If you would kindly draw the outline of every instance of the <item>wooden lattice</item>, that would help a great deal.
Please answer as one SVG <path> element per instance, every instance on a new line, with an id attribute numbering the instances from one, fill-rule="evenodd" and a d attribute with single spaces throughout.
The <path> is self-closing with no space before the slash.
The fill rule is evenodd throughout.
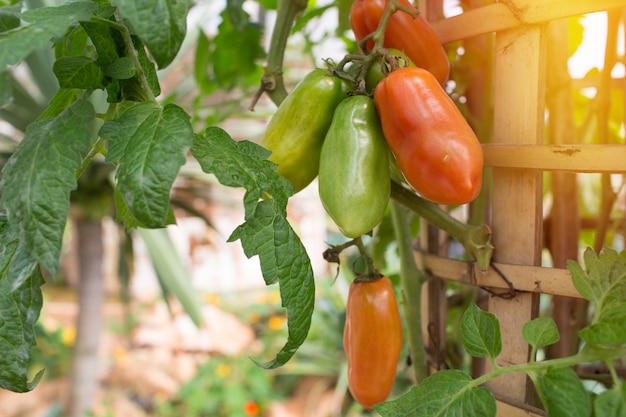
<path id="1" fill-rule="evenodd" d="M 570 297 L 581 297 L 573 286 L 568 271 L 561 267 L 541 267 L 543 216 L 543 175 L 545 171 L 570 173 L 575 178 L 575 173 L 626 173 L 626 147 L 622 145 L 591 145 L 571 143 L 544 143 L 544 123 L 548 77 L 546 69 L 548 31 L 560 28 L 551 23 L 567 17 L 626 7 L 626 0 L 507 0 L 473 8 L 451 18 L 440 19 L 429 9 L 429 1 L 422 0 L 419 4 L 421 12 L 426 12 L 443 44 L 486 36 L 491 36 L 493 48 L 493 143 L 483 145 L 486 166 L 491 169 L 493 184 L 489 214 L 486 218 L 492 229 L 495 248 L 494 264 L 513 284 L 519 293 L 511 300 L 490 296 L 487 309 L 498 316 L 502 327 L 503 351 L 497 359 L 500 364 L 526 363 L 530 350 L 522 337 L 521 326 L 538 315 L 538 300 L 541 293 Z M 504 281 L 493 269 L 483 274 L 474 264 L 449 259 L 432 241 L 432 234 L 422 238 L 423 252 L 415 252 L 418 262 L 438 278 L 428 284 L 424 294 L 425 333 L 431 337 L 429 350 L 442 346 L 441 339 L 445 337 L 445 281 L 452 281 L 504 290 L 508 289 Z M 498 399 L 498 416 L 542 415 L 541 411 L 532 406 L 537 403 L 533 396 L 532 386 L 522 373 L 495 379 L 490 388 Z"/>

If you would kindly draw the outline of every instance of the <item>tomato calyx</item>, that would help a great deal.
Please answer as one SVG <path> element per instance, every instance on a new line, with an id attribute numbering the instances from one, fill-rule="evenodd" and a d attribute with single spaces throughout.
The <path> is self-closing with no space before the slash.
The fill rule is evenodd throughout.
<path id="1" fill-rule="evenodd" d="M 356 283 L 373 282 L 382 279 L 385 275 L 376 269 L 372 269 L 374 270 L 370 273 L 356 273 L 355 271 L 355 278 L 352 282 Z"/>

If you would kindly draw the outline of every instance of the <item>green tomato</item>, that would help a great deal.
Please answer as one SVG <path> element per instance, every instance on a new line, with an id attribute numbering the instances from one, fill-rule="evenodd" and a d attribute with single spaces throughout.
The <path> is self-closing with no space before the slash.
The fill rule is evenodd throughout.
<path id="1" fill-rule="evenodd" d="M 368 92 L 372 92 L 377 85 L 381 81 L 392 71 L 399 68 L 408 67 L 415 67 L 415 65 L 408 57 L 405 53 L 397 49 L 390 48 L 383 56 L 378 57 L 375 59 L 366 76 L 366 88 Z"/>
<path id="2" fill-rule="evenodd" d="M 347 95 L 350 83 L 335 76 L 329 75 L 326 70 L 316 69 L 307 74 L 294 88 L 280 105 L 268 124 L 260 143 L 264 147 L 273 152 L 268 159 L 278 164 L 278 172 L 290 181 L 294 186 L 295 192 L 300 191 L 313 181 L 318 174 L 320 153 L 323 141 L 331 122 L 335 108 Z"/>
<path id="3" fill-rule="evenodd" d="M 365 95 L 355 95 L 344 100 L 336 108 L 332 122 L 322 147 L 318 181 L 320 198 L 326 211 L 345 236 L 352 238 L 360 236 L 370 231 L 379 224 L 385 212 L 390 197 L 390 181 L 389 150 L 384 138 L 373 100 Z"/>

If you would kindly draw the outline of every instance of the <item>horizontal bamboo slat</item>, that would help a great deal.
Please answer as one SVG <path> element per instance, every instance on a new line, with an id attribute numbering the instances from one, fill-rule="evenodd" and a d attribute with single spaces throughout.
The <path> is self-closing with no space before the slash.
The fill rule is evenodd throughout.
<path id="1" fill-rule="evenodd" d="M 565 269 L 535 266 L 494 263 L 495 267 L 512 283 L 516 291 L 542 293 L 580 298 L 581 296 L 573 285 L 569 271 Z M 485 272 L 480 271 L 476 264 L 439 256 L 416 250 L 415 256 L 418 266 L 428 271 L 435 277 L 471 285 L 501 290 L 509 290 L 508 286 L 502 277 L 492 268 Z"/>
<path id="2" fill-rule="evenodd" d="M 626 146 L 622 145 L 530 145 L 505 144 L 483 144 L 484 162 L 486 166 L 511 168 L 534 169 L 549 171 L 565 171 L 591 173 L 626 173 Z"/>
<path id="3" fill-rule="evenodd" d="M 626 6 L 626 0 L 573 0 L 569 1 L 555 0 L 508 0 L 510 1 L 496 3 L 466 11 L 459 15 L 433 22 L 433 28 L 443 44 L 488 33 L 510 29 L 520 25 L 537 24 L 560 18 L 578 15 L 620 7 Z"/>

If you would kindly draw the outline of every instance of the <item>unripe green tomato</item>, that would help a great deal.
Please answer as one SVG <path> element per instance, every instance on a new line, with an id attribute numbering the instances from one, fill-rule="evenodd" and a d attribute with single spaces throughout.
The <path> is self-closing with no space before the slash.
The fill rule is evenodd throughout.
<path id="1" fill-rule="evenodd" d="M 381 56 L 375 59 L 366 76 L 366 88 L 368 92 L 372 92 L 377 85 L 381 81 L 391 72 L 396 69 L 406 67 L 415 67 L 415 65 L 408 57 L 405 53 L 397 49 L 390 48 L 385 56 Z"/>
<path id="2" fill-rule="evenodd" d="M 346 99 L 337 106 L 321 152 L 318 183 L 320 198 L 326 211 L 345 236 L 353 238 L 360 236 L 370 231 L 379 224 L 384 214 L 389 200 L 390 186 L 389 150 L 384 138 L 373 100 L 365 95 L 356 95 Z"/>
<path id="3" fill-rule="evenodd" d="M 322 144 L 327 131 L 331 123 L 335 108 L 347 95 L 350 83 L 335 76 L 329 75 L 325 70 L 315 69 L 307 74 L 294 88 L 280 105 L 268 124 L 260 143 L 264 147 L 273 152 L 268 159 L 278 164 L 278 172 L 290 181 L 294 186 L 295 192 L 301 191 L 318 175 L 320 153 Z"/>

